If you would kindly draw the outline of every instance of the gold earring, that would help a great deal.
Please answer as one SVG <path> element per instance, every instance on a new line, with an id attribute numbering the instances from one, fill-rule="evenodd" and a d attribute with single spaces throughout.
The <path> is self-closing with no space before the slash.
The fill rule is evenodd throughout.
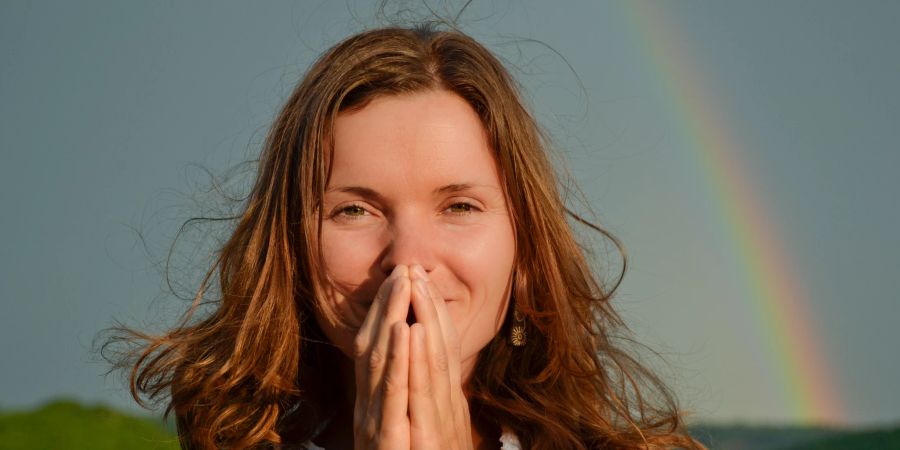
<path id="1" fill-rule="evenodd" d="M 514 305 L 514 311 L 513 311 L 515 322 L 511 330 L 510 340 L 513 346 L 520 347 L 524 346 L 526 343 L 526 334 L 524 318 L 518 309 L 517 305 Z"/>

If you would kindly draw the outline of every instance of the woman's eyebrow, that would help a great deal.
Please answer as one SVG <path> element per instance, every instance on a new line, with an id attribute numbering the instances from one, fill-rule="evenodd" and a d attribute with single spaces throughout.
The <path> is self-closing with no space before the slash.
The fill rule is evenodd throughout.
<path id="1" fill-rule="evenodd" d="M 437 196 L 450 194 L 469 191 L 479 192 L 483 195 L 487 195 L 488 197 L 496 195 L 499 198 L 503 196 L 503 189 L 495 184 L 458 183 L 453 183 L 437 188 L 433 192 L 433 196 L 437 197 Z M 484 190 L 493 191 L 489 194 Z"/>
<path id="2" fill-rule="evenodd" d="M 493 186 L 487 185 L 480 185 L 469 183 L 453 183 L 435 189 L 433 192 L 434 195 L 453 193 L 469 190 L 476 188 L 493 188 Z"/>
<path id="3" fill-rule="evenodd" d="M 334 192 L 354 194 L 358 195 L 364 198 L 371 199 L 381 202 L 385 200 L 383 195 L 371 188 L 360 186 L 340 186 L 331 188 L 326 191 L 326 194 Z"/>

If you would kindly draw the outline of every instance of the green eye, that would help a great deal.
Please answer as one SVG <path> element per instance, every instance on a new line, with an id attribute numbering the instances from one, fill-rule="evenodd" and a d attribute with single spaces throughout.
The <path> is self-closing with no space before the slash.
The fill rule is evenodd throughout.
<path id="1" fill-rule="evenodd" d="M 361 207 L 357 205 L 352 205 L 341 209 L 341 213 L 350 216 L 360 216 L 365 214 L 365 210 Z"/>
<path id="2" fill-rule="evenodd" d="M 455 203 L 449 207 L 450 211 L 454 213 L 460 213 L 464 214 L 472 211 L 472 205 L 465 203 Z"/>

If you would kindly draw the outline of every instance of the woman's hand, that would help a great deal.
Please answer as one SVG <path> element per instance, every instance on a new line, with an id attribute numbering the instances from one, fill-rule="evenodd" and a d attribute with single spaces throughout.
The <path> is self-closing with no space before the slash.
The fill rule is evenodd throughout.
<path id="1" fill-rule="evenodd" d="M 471 420 L 461 383 L 460 342 L 444 300 L 421 266 L 413 265 L 411 269 L 412 287 L 411 301 L 417 321 L 410 326 L 409 369 L 409 408 L 411 449 L 436 449 L 467 450 L 472 449 Z"/>
<path id="2" fill-rule="evenodd" d="M 410 303 L 410 283 L 407 266 L 398 265 L 380 287 L 354 342 L 356 397 L 354 412 L 354 446 L 356 450 L 385 449 L 410 450 L 410 424 L 408 415 L 409 336 L 410 332 L 406 319 Z"/>
<path id="3" fill-rule="evenodd" d="M 472 449 L 472 442 L 468 405 L 461 386 L 460 348 L 457 334 L 442 297 L 421 266 L 397 266 L 381 286 L 354 343 L 356 362 L 356 402 L 354 414 L 355 449 Z M 406 322 L 406 315 L 411 304 L 418 322 L 410 326 Z"/>

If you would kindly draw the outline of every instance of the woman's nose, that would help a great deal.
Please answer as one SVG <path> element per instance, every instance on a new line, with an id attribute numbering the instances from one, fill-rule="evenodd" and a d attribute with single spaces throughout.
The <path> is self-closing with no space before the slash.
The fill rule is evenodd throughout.
<path id="1" fill-rule="evenodd" d="M 396 217 L 392 224 L 388 227 L 386 244 L 381 261 L 381 269 L 386 274 L 390 274 L 396 265 L 401 264 L 405 265 L 420 264 L 427 272 L 431 272 L 435 262 L 435 248 L 439 243 L 427 220 L 421 218 L 401 217 Z"/>

